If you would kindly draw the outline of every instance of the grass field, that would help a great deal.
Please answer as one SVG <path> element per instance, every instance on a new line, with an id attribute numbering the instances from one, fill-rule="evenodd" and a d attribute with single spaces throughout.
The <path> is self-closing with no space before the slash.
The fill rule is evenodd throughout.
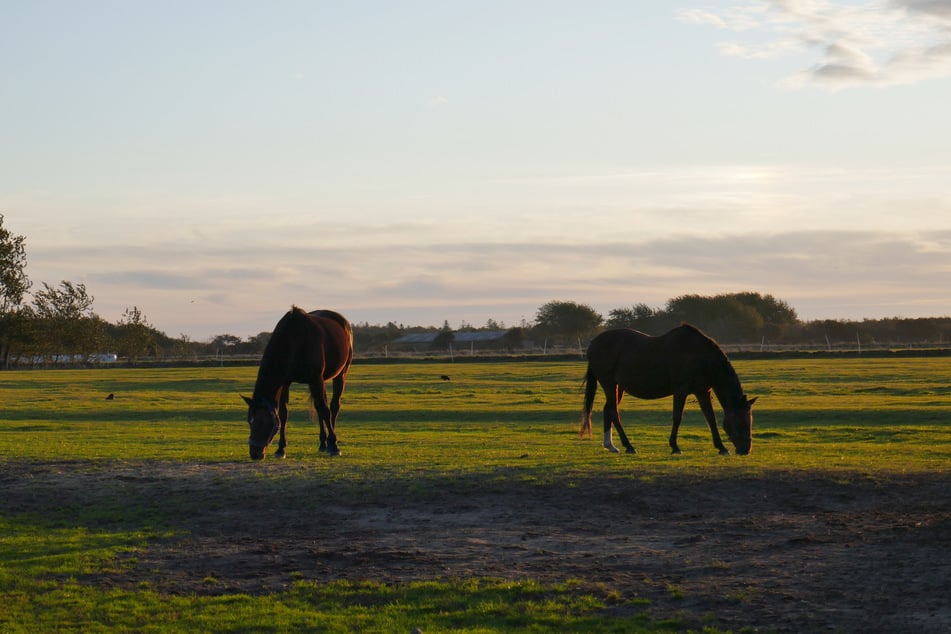
<path id="1" fill-rule="evenodd" d="M 604 479 L 620 496 L 655 483 L 782 481 L 818 479 L 843 487 L 884 487 L 906 475 L 940 479 L 951 475 L 951 358 L 744 359 L 733 363 L 749 396 L 756 396 L 753 454 L 743 457 L 717 455 L 697 406 L 689 402 L 680 442 L 685 455 L 672 457 L 667 447 L 671 401 L 625 401 L 621 416 L 638 456 L 608 454 L 595 442 L 578 440 L 583 362 L 356 364 L 351 371 L 338 428 L 343 457 L 330 459 L 317 452 L 317 430 L 307 417 L 306 392 L 300 385 L 292 391 L 288 459 L 253 463 L 248 459 L 246 413 L 238 394 L 251 392 L 256 368 L 126 369 L 0 372 L 0 480 L 9 498 L 0 512 L 0 631 L 287 631 L 292 630 L 409 632 L 414 626 L 424 631 L 721 631 L 741 623 L 691 608 L 690 592 L 668 587 L 681 606 L 673 615 L 654 610 L 648 591 L 631 590 L 630 579 L 612 586 L 553 572 L 537 579 L 524 576 L 446 574 L 373 577 L 361 574 L 323 577 L 275 563 L 284 580 L 260 587 L 212 569 L 197 582 L 176 587 L 154 581 L 145 563 L 154 543 L 189 543 L 196 561 L 202 554 L 190 536 L 212 534 L 212 521 L 253 522 L 265 511 L 276 535 L 259 535 L 247 528 L 239 538 L 280 550 L 282 523 L 273 517 L 289 506 L 313 518 L 334 505 L 359 505 L 357 511 L 459 499 L 489 491 L 533 497 L 543 491 L 571 489 Z M 937 500 L 936 521 L 946 522 L 947 497 Z M 235 561 L 254 559 L 250 546 Z"/>

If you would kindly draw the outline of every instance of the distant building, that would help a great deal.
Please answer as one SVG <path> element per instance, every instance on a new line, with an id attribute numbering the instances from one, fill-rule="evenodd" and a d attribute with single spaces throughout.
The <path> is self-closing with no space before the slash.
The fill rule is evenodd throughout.
<path id="1" fill-rule="evenodd" d="M 506 330 L 480 330 L 476 331 L 466 331 L 454 333 L 454 343 L 479 343 L 502 342 L 508 333 Z"/>
<path id="2" fill-rule="evenodd" d="M 393 345 L 406 345 L 410 346 L 415 345 L 431 345 L 435 340 L 438 334 L 438 333 L 428 333 L 413 333 L 405 335 L 392 342 Z"/>

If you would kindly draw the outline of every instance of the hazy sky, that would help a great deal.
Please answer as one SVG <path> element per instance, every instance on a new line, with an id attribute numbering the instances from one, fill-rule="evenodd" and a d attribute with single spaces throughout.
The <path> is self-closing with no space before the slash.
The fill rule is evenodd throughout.
<path id="1" fill-rule="evenodd" d="M 336 308 L 357 322 L 421 325 L 531 321 L 540 305 L 552 300 L 581 301 L 602 312 L 643 302 L 656 307 L 681 294 L 756 291 L 788 301 L 803 319 L 951 316 L 951 0 L 600 1 L 200 1 L 0 0 L 0 208 L 7 229 L 26 238 L 29 277 L 35 283 L 84 282 L 101 317 L 116 322 L 126 307 L 138 306 L 158 330 L 199 341 L 224 332 L 243 337 L 270 330 L 290 305 Z"/>

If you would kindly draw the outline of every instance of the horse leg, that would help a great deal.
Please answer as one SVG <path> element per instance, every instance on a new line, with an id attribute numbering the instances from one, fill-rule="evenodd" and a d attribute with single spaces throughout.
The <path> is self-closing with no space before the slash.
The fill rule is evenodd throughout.
<path id="1" fill-rule="evenodd" d="M 319 396 L 315 395 L 315 388 L 310 386 L 311 395 L 310 402 L 310 416 L 311 422 L 317 422 L 319 433 L 319 451 L 323 453 L 327 451 L 327 425 L 323 417 L 320 413 L 317 404 L 320 400 Z"/>
<path id="2" fill-rule="evenodd" d="M 621 424 L 619 412 L 619 408 L 623 395 L 623 391 L 618 385 L 616 396 L 617 398 L 615 410 L 614 426 L 618 433 L 623 446 L 626 448 L 626 453 L 633 454 L 637 453 L 636 449 L 631 444 Z"/>
<path id="3" fill-rule="evenodd" d="M 603 437 L 603 447 L 608 450 L 614 453 L 619 453 L 618 448 L 613 444 L 612 435 L 613 415 L 611 411 L 615 406 L 609 403 L 606 403 L 603 409 L 604 428 Z"/>
<path id="4" fill-rule="evenodd" d="M 671 447 L 672 453 L 678 455 L 682 453 L 677 442 L 677 437 L 680 425 L 682 421 L 683 413 L 686 401 L 686 394 L 675 393 L 673 397 L 673 403 L 672 426 L 671 433 L 669 439 L 669 446 Z"/>
<path id="5" fill-rule="evenodd" d="M 617 416 L 618 405 L 617 394 L 619 388 L 616 384 L 608 386 L 602 383 L 602 387 L 605 394 L 606 401 L 603 410 L 603 447 L 614 453 L 619 453 L 619 451 L 613 443 L 612 436 L 612 426 Z"/>
<path id="6" fill-rule="evenodd" d="M 322 444 L 329 455 L 334 456 L 340 455 L 335 432 L 332 423 L 330 410 L 328 406 L 326 390 L 325 386 L 322 380 L 317 383 L 311 385 L 311 393 L 318 419 L 321 426 L 321 434 Z M 323 440 L 326 434 L 326 441 Z M 326 432 L 323 430 L 326 426 Z"/>
<path id="7" fill-rule="evenodd" d="M 342 394 L 345 387 L 345 377 L 342 373 L 334 378 L 332 383 L 333 387 L 333 394 L 330 403 L 330 418 L 331 426 L 335 431 L 336 420 L 339 413 Z"/>
<path id="8" fill-rule="evenodd" d="M 275 454 L 275 458 L 282 459 L 286 457 L 286 448 L 287 444 L 285 431 L 288 414 L 289 385 L 284 387 L 279 399 L 279 443 L 277 452 Z"/>
<path id="9" fill-rule="evenodd" d="M 696 394 L 699 405 L 711 431 L 714 447 L 719 450 L 720 455 L 730 455 L 729 450 L 725 447 L 719 434 L 715 410 L 712 403 L 709 390 Z"/>
<path id="10" fill-rule="evenodd" d="M 327 452 L 327 438 L 326 427 L 323 420 L 321 420 L 317 412 L 317 409 L 312 397 L 311 410 L 311 420 L 317 422 L 319 429 L 319 452 Z"/>
<path id="11" fill-rule="evenodd" d="M 606 398 L 606 403 L 604 409 L 604 425 L 603 444 L 604 448 L 615 453 L 619 453 L 618 448 L 613 444 L 612 435 L 612 427 L 617 430 L 622 443 L 625 448 L 627 453 L 636 453 L 636 451 L 630 443 L 621 425 L 619 413 L 619 405 L 623 395 L 623 390 L 616 384 L 612 386 L 604 386 L 604 390 Z"/>

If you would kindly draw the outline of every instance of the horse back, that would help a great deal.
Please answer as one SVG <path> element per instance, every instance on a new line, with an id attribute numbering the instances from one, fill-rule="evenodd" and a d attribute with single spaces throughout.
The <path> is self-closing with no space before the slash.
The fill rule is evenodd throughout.
<path id="1" fill-rule="evenodd" d="M 618 329 L 605 331 L 594 338 L 589 346 L 588 353 L 589 367 L 594 371 L 600 382 L 614 383 L 633 396 L 644 399 L 662 398 L 677 393 L 692 393 L 710 386 L 704 376 L 708 360 L 707 343 L 697 338 L 706 336 L 690 326 L 680 326 L 660 336 L 653 336 L 630 329 Z"/>
<path id="2" fill-rule="evenodd" d="M 308 313 L 311 317 L 330 320 L 337 323 L 347 334 L 347 335 L 352 341 L 352 328 L 350 322 L 341 314 L 335 311 L 326 309 L 319 309 Z"/>
<path id="3" fill-rule="evenodd" d="M 323 363 L 323 380 L 328 380 L 346 372 L 353 359 L 353 339 L 352 328 L 348 320 L 340 313 L 330 310 L 316 310 L 306 314 L 318 331 L 322 349 Z"/>
<path id="4" fill-rule="evenodd" d="M 352 330 L 347 320 L 341 315 L 333 311 L 319 310 L 308 313 L 297 307 L 293 307 L 278 324 L 272 335 L 262 360 L 262 373 L 286 376 L 285 380 L 296 382 L 309 383 L 319 379 L 326 381 L 346 373 L 353 359 L 352 340 Z"/>
<path id="5" fill-rule="evenodd" d="M 668 361 L 663 355 L 657 353 L 656 338 L 631 329 L 615 329 L 602 332 L 591 341 L 586 354 L 589 368 L 607 390 L 612 385 L 619 385 L 624 391 L 641 398 L 659 398 L 671 394 L 668 389 L 670 372 Z"/>

